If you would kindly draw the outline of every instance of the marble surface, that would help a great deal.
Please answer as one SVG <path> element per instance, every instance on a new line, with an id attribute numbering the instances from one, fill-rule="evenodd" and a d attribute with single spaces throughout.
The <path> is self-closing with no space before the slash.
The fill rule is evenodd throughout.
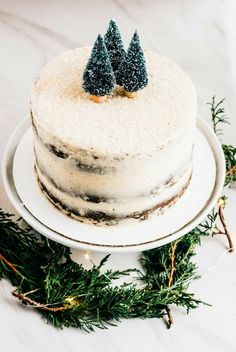
<path id="1" fill-rule="evenodd" d="M 236 120 L 235 116 L 236 102 L 235 98 L 236 90 L 236 1 L 224 0 L 161 0 L 157 1 L 133 0 L 90 0 L 86 1 L 66 0 L 48 1 L 14 0 L 0 0 L 0 83 L 0 159 L 7 140 L 16 124 L 28 113 L 29 96 L 32 85 L 41 69 L 48 60 L 61 52 L 81 45 L 93 43 L 98 31 L 103 33 L 110 17 L 117 18 L 127 45 L 134 29 L 138 28 L 144 45 L 170 57 L 182 66 L 192 78 L 197 89 L 199 101 L 199 113 L 209 120 L 209 108 L 205 105 L 215 93 L 219 98 L 226 97 L 227 114 L 231 119 L 231 126 L 226 127 L 223 139 L 226 143 L 236 143 Z M 33 309 L 23 307 L 10 295 L 11 285 L 5 281 L 0 283 L 0 349 L 9 352 L 47 351 L 51 350 L 64 351 L 127 351 L 132 349 L 136 351 L 174 351 L 178 352 L 197 351 L 232 352 L 236 350 L 236 254 L 227 254 L 223 237 L 206 241 L 196 257 L 202 278 L 192 284 L 191 289 L 199 297 L 212 304 L 212 308 L 203 306 L 187 315 L 183 310 L 173 309 L 175 323 L 171 329 L 167 330 L 162 320 L 134 320 L 124 321 L 118 326 L 88 334 L 75 329 L 58 330 L 46 324 Z M 236 228 L 235 207 L 235 189 L 228 191 L 229 203 L 225 214 L 229 228 L 234 235 Z M 0 206 L 6 210 L 13 211 L 4 191 L 0 179 Z"/>

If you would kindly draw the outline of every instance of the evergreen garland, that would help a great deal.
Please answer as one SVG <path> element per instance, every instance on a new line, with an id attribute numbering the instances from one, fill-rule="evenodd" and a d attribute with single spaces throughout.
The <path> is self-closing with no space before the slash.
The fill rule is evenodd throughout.
<path id="1" fill-rule="evenodd" d="M 102 96 L 109 95 L 112 91 L 115 85 L 115 79 L 111 64 L 109 58 L 105 44 L 101 35 L 98 35 L 97 39 L 94 45 L 89 59 L 83 74 L 83 87 L 86 92 L 94 96 Z"/>
<path id="2" fill-rule="evenodd" d="M 118 71 L 116 76 L 117 82 L 120 86 L 123 86 L 126 91 L 131 93 L 136 92 L 141 89 L 147 86 L 148 82 L 148 75 L 147 75 L 145 59 L 143 51 L 140 45 L 140 39 L 136 30 L 131 41 L 125 58 L 119 67 Z"/>
<path id="3" fill-rule="evenodd" d="M 125 57 L 125 51 L 123 43 L 120 32 L 115 20 L 110 20 L 109 26 L 104 38 L 105 45 L 106 45 L 110 60 L 115 76 L 116 76 L 118 68 Z"/>
<path id="4" fill-rule="evenodd" d="M 204 222 L 184 236 L 162 247 L 143 252 L 140 259 L 145 274 L 133 269 L 121 271 L 100 270 L 105 261 L 110 259 L 106 256 L 99 265 L 87 270 L 70 260 L 70 250 L 34 232 L 33 228 L 21 226 L 21 220 L 13 221 L 12 215 L 0 211 L 0 279 L 4 278 L 9 280 L 15 288 L 11 293 L 24 304 L 36 309 L 48 322 L 59 328 L 72 326 L 91 331 L 95 328 L 106 328 L 110 325 L 114 325 L 122 319 L 138 317 L 145 318 L 154 318 L 167 317 L 167 326 L 171 326 L 173 320 L 169 306 L 174 305 L 184 308 L 188 311 L 204 303 L 187 290 L 191 281 L 198 278 L 197 267 L 192 258 L 195 254 L 196 246 L 200 244 L 202 237 L 223 234 L 227 237 L 230 251 L 234 248 L 225 222 L 223 212 L 227 200 L 223 196 Z M 236 147 L 224 145 L 223 149 L 225 154 L 227 171 L 226 176 L 227 186 L 236 179 Z M 134 284 L 114 285 L 115 280 L 123 275 L 134 275 L 144 282 L 144 288 L 139 288 Z M 214 130 L 219 124 L 221 117 L 216 114 L 212 120 Z M 222 230 L 217 224 L 219 219 L 222 225 Z M 211 103 L 211 108 L 215 106 L 214 98 Z"/>

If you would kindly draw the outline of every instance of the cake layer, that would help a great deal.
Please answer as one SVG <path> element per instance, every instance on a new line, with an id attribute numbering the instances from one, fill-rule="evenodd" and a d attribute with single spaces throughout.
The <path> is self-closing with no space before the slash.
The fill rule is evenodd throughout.
<path id="1" fill-rule="evenodd" d="M 170 144 L 164 149 L 158 151 L 155 155 L 151 155 L 147 158 L 135 158 L 127 156 L 123 159 L 119 160 L 115 160 L 111 157 L 103 158 L 102 160 L 97 157 L 95 159 L 93 154 L 87 155 L 71 153 L 64 146 L 63 157 L 60 147 L 52 144 L 43 143 L 39 137 L 35 136 L 34 143 L 35 153 L 38 165 L 42 171 L 49 179 L 53 180 L 57 187 L 73 194 L 85 194 L 107 198 L 114 198 L 130 197 L 142 195 L 158 194 L 163 184 L 167 184 L 170 179 L 178 179 L 186 170 L 191 165 L 193 145 L 192 144 L 192 136 L 190 136 L 184 131 L 180 138 Z M 182 157 L 175 157 L 179 155 Z"/>
<path id="2" fill-rule="evenodd" d="M 43 174 L 36 164 L 35 166 L 36 176 L 41 189 L 45 195 L 53 204 L 67 215 L 84 222 L 92 222 L 96 224 L 108 225 L 112 225 L 121 221 L 129 218 L 142 220 L 147 219 L 155 210 L 155 215 L 163 212 L 167 208 L 173 205 L 184 193 L 190 182 L 192 174 L 192 169 L 191 167 L 182 175 L 178 181 L 163 186 L 160 195 L 153 194 L 148 196 L 143 196 L 131 198 L 123 198 L 121 203 L 116 199 L 104 199 L 97 201 L 96 197 L 82 197 L 63 191 L 56 187 L 54 183 Z"/>

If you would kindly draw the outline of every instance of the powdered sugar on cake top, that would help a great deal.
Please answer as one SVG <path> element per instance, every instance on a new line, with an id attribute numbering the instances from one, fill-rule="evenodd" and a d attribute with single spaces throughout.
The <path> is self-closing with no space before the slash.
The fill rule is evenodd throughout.
<path id="1" fill-rule="evenodd" d="M 74 148 L 90 149 L 102 154 L 137 154 L 150 153 L 179 135 L 181 131 L 195 125 L 197 110 L 195 88 L 186 73 L 173 62 L 165 57 L 156 54 L 150 51 L 145 51 L 145 56 L 149 78 L 149 83 L 147 87 L 139 91 L 136 99 L 130 99 L 120 94 L 119 86 L 111 97 L 105 103 L 98 104 L 90 100 L 88 95 L 82 89 L 82 75 L 91 51 L 91 47 L 84 47 L 62 54 L 50 62 L 43 70 L 34 87 L 31 99 L 32 112 L 37 123 L 64 143 Z"/>

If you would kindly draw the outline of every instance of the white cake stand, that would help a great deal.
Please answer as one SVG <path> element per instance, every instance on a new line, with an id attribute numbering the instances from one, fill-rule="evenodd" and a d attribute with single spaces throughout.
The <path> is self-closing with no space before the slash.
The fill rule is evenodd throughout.
<path id="1" fill-rule="evenodd" d="M 23 120 L 14 131 L 7 145 L 4 155 L 2 169 L 4 186 L 11 202 L 25 221 L 41 234 L 72 249 L 72 259 L 88 268 L 93 263 L 97 264 L 106 253 L 113 253 L 107 264 L 107 268 L 120 269 L 138 266 L 137 257 L 139 252 L 161 246 L 182 236 L 198 225 L 207 215 L 215 205 L 223 187 L 225 175 L 225 162 L 222 148 L 211 127 L 202 119 L 198 117 L 197 126 L 197 131 L 194 154 L 193 176 L 190 185 L 180 200 L 162 215 L 153 215 L 150 219 L 143 222 L 132 221 L 127 224 L 117 226 L 103 227 L 81 223 L 68 217 L 62 213 L 49 202 L 40 191 L 34 175 L 34 157 L 32 139 L 32 132 L 29 119 Z"/>

